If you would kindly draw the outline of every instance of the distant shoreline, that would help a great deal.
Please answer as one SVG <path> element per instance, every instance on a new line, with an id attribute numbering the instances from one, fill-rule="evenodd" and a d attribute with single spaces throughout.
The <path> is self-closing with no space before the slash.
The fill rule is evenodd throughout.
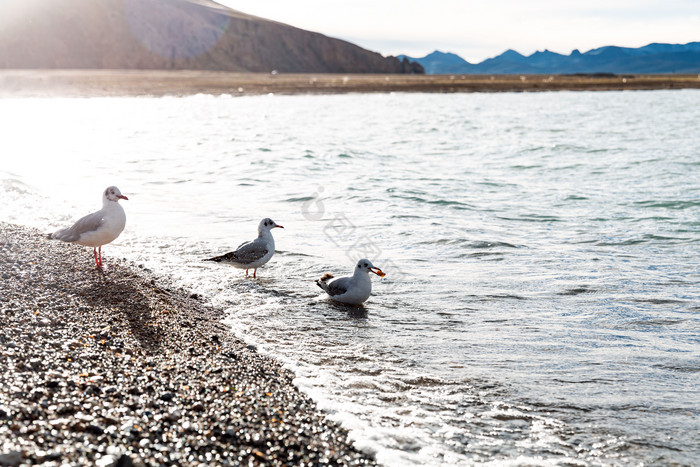
<path id="1" fill-rule="evenodd" d="M 448 93 L 475 92 L 603 91 L 685 89 L 700 89 L 700 75 L 620 75 L 598 74 L 569 75 L 437 75 L 371 74 L 299 74 L 243 73 L 179 70 L 0 70 L 0 97 L 82 97 L 115 96 L 181 96 L 197 94 L 229 95 L 292 94 L 325 94 L 403 92 Z"/>

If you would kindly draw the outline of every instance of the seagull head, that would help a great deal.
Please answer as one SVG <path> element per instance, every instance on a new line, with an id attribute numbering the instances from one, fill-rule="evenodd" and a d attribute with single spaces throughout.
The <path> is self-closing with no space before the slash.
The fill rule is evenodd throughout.
<path id="1" fill-rule="evenodd" d="M 115 186 L 111 186 L 104 190 L 103 197 L 103 201 L 112 201 L 117 202 L 121 199 L 128 200 L 127 196 L 122 195 L 121 191 Z"/>
<path id="2" fill-rule="evenodd" d="M 258 228 L 259 233 L 261 233 L 265 231 L 269 231 L 274 228 L 284 228 L 283 226 L 279 225 L 271 219 L 269 218 L 265 218 L 260 221 Z"/>
<path id="3" fill-rule="evenodd" d="M 358 270 L 367 273 L 371 272 L 378 275 L 380 277 L 384 277 L 386 274 L 376 267 L 367 259 L 362 259 L 358 261 L 356 268 Z"/>

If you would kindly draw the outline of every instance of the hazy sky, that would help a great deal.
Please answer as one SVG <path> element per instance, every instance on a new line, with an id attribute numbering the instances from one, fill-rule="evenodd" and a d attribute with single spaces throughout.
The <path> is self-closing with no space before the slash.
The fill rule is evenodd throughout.
<path id="1" fill-rule="evenodd" d="M 456 53 L 473 63 L 497 55 L 510 48 L 526 55 L 544 49 L 567 54 L 576 48 L 583 52 L 606 45 L 637 47 L 653 42 L 680 43 L 700 41 L 700 0 L 434 0 L 430 1 L 400 0 L 351 0 L 343 2 L 322 0 L 215 0 L 220 3 L 241 11 L 346 40 L 384 55 L 404 54 L 420 58 L 435 50 Z"/>

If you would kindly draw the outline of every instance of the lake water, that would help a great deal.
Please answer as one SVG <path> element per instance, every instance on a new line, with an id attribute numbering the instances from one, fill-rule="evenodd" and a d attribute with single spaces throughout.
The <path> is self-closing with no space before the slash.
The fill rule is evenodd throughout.
<path id="1" fill-rule="evenodd" d="M 105 262 L 120 256 L 168 278 L 226 310 L 233 332 L 297 373 L 296 383 L 349 431 L 354 442 L 386 465 L 697 465 L 700 451 L 700 91 L 464 94 L 375 94 L 371 95 L 60 99 L 0 99 L 0 198 L 0 219 L 52 231 L 99 207 L 102 189 L 116 184 L 126 196 L 127 228 L 118 241 L 103 248 Z M 200 261 L 254 237 L 259 219 L 269 216 L 286 228 L 274 230 L 278 252 L 254 281 L 240 270 Z M 348 274 L 360 257 L 367 257 L 388 274 L 383 280 L 373 275 L 373 294 L 362 309 L 331 304 L 313 282 L 325 272 Z M 86 247 L 86 265 L 93 253 Z"/>

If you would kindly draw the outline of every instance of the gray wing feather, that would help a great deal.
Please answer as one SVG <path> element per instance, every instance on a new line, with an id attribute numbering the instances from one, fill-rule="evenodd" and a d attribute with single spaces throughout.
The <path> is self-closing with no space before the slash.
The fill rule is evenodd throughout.
<path id="1" fill-rule="evenodd" d="M 241 264 L 248 264 L 256 261 L 265 256 L 269 252 L 264 243 L 255 241 L 251 242 L 245 242 L 239 246 L 237 250 L 220 256 L 209 259 L 206 261 L 225 262 L 235 262 Z"/>
<path id="2" fill-rule="evenodd" d="M 269 251 L 263 242 L 258 242 L 255 241 L 243 244 L 234 252 L 233 252 L 237 261 L 244 264 L 254 262 L 259 260 L 266 255 Z"/>
<path id="3" fill-rule="evenodd" d="M 67 242 L 73 242 L 79 240 L 80 236 L 85 233 L 97 230 L 103 222 L 103 212 L 100 211 L 87 215 L 75 222 L 75 224 L 69 228 L 59 230 L 52 234 L 51 238 Z"/>
<path id="4" fill-rule="evenodd" d="M 348 285 L 350 278 L 344 277 L 345 278 L 340 278 L 332 281 L 324 288 L 330 296 L 341 295 L 347 292 L 348 288 Z"/>

